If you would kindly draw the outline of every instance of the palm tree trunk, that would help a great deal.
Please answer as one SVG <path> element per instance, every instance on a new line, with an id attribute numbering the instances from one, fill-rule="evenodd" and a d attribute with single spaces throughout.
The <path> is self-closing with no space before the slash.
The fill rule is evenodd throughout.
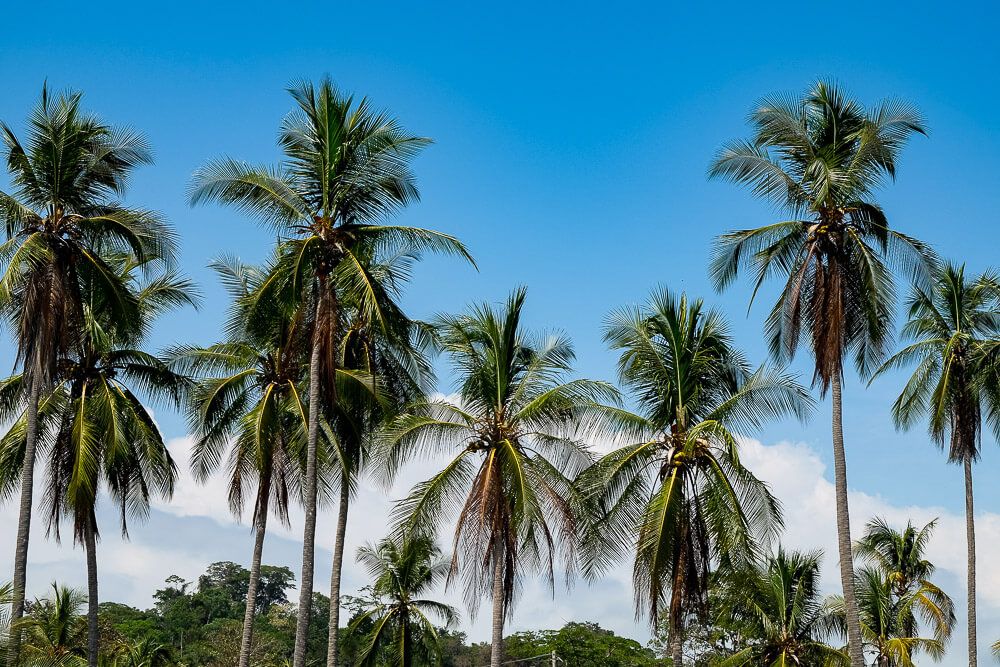
<path id="1" fill-rule="evenodd" d="M 310 363 L 308 430 L 308 435 L 304 491 L 305 519 L 300 590 L 297 614 L 293 661 L 293 667 L 305 667 L 307 633 L 310 618 L 313 588 L 315 535 L 317 503 L 317 448 L 320 374 L 320 347 L 314 337 Z M 318 302 L 317 311 L 321 308 Z"/>
<path id="2" fill-rule="evenodd" d="M 865 667 L 859 615 L 855 592 L 847 484 L 846 460 L 843 433 L 841 381 L 841 372 L 833 373 L 831 382 L 832 406 L 832 430 L 835 480 L 836 513 L 838 537 L 838 549 L 842 585 L 845 604 L 848 641 L 848 651 L 852 667 Z"/>
<path id="3" fill-rule="evenodd" d="M 87 568 L 88 594 L 88 638 L 87 645 L 88 667 L 97 667 L 98 663 L 99 645 L 98 611 L 99 604 L 98 581 L 98 570 L 96 548 L 96 518 L 91 510 L 84 533 Z"/>
<path id="4" fill-rule="evenodd" d="M 37 370 L 31 374 L 28 401 L 26 408 L 26 441 L 21 473 L 22 481 L 12 583 L 13 593 L 10 621 L 10 627 L 16 628 L 24 613 L 26 584 L 26 574 L 33 495 L 33 481 L 36 453 L 39 403 L 41 384 Z M 20 630 L 15 630 L 10 633 L 7 660 L 8 667 L 14 667 L 19 659 L 21 636 Z"/>
<path id="5" fill-rule="evenodd" d="M 688 520 L 686 516 L 681 523 L 681 530 L 678 540 L 680 552 L 677 558 L 672 585 L 668 624 L 672 667 L 683 667 L 683 647 L 684 637 L 683 606 L 684 584 L 686 572 L 687 548 L 690 535 L 688 531 Z"/>
<path id="6" fill-rule="evenodd" d="M 347 471 L 344 472 L 341 483 L 338 515 L 331 574 L 330 597 L 330 607 L 328 639 L 327 667 L 337 667 L 338 663 L 339 646 L 338 642 L 339 632 L 339 604 L 347 519 L 349 506 L 350 490 Z"/>
<path id="7" fill-rule="evenodd" d="M 972 467 L 971 457 L 966 456 L 964 460 L 965 492 L 967 543 L 967 569 L 968 659 L 969 667 L 977 667 L 977 623 L 976 600 L 976 555 Z"/>
<path id="8" fill-rule="evenodd" d="M 307 634 L 310 620 L 313 590 L 317 501 L 317 456 L 320 400 L 322 336 L 331 334 L 324 325 L 328 322 L 335 326 L 337 315 L 335 301 L 327 288 L 327 276 L 321 274 L 318 278 L 317 301 L 309 371 L 309 394 L 308 435 L 304 492 L 305 518 L 301 580 L 293 659 L 293 667 L 305 667 Z M 327 400 L 336 401 L 335 388 L 331 388 L 334 395 Z"/>
<path id="9" fill-rule="evenodd" d="M 503 634 L 505 615 L 504 572 L 502 553 L 498 548 L 495 555 L 494 577 L 492 594 L 493 598 L 492 623 L 492 638 L 490 667 L 499 667 L 503 659 Z"/>
<path id="10" fill-rule="evenodd" d="M 255 535 L 254 547 L 250 571 L 239 661 L 239 667 L 249 667 L 257 591 L 259 583 L 263 546 L 265 537 L 269 499 L 271 475 L 270 470 L 266 470 L 262 472 L 258 490 L 258 497 L 256 506 Z"/>

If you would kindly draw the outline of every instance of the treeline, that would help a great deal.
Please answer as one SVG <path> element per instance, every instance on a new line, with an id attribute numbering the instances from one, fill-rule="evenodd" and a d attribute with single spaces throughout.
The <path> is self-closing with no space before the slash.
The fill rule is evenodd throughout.
<path id="1" fill-rule="evenodd" d="M 871 381 L 892 369 L 915 369 L 892 408 L 896 428 L 922 424 L 965 472 L 968 546 L 968 652 L 975 663 L 976 611 L 972 468 L 985 426 L 1000 430 L 1000 284 L 991 270 L 975 277 L 891 225 L 875 194 L 897 176 L 897 161 L 908 139 L 925 131 L 918 111 L 891 99 L 869 108 L 823 81 L 801 96 L 763 99 L 750 117 L 751 137 L 725 144 L 710 165 L 709 176 L 736 182 L 783 210 L 783 221 L 719 235 L 707 270 L 717 290 L 749 276 L 755 294 L 772 279 L 782 284 L 765 324 L 773 359 L 751 364 L 732 335 L 725 316 L 693 296 L 656 288 L 644 303 L 615 310 L 605 319 L 604 340 L 619 362 L 617 383 L 576 377 L 573 343 L 563 334 L 538 332 L 522 319 L 527 289 L 515 288 L 503 304 L 483 303 L 423 323 L 405 314 L 401 296 L 415 264 L 427 253 L 447 254 L 474 266 L 470 251 L 451 234 L 394 224 L 391 217 L 420 198 L 412 161 L 430 141 L 407 131 L 394 117 L 324 81 L 293 86 L 291 111 L 279 127 L 279 164 L 253 165 L 225 156 L 194 169 L 188 201 L 231 207 L 277 234 L 272 250 L 258 267 L 225 254 L 211 264 L 231 296 L 225 326 L 214 343 L 149 350 L 149 332 L 172 309 L 199 305 L 196 287 L 178 271 L 175 231 L 155 212 L 125 202 L 127 178 L 152 157 L 141 134 L 111 126 L 84 110 L 80 94 L 43 95 L 20 133 L 0 125 L 11 189 L 0 194 L 6 240 L 0 247 L 0 308 L 17 351 L 18 372 L 0 383 L 0 419 L 11 426 L 0 442 L 0 498 L 19 497 L 6 662 L 11 667 L 43 658 L 99 664 L 109 651 L 100 621 L 98 498 L 120 509 L 119 531 L 148 514 L 152 497 L 171 497 L 181 464 L 199 479 L 225 474 L 232 513 L 250 515 L 254 532 L 245 584 L 219 571 L 190 589 L 177 580 L 157 594 L 157 613 L 186 615 L 193 627 L 161 637 L 191 665 L 216 658 L 189 652 L 239 646 L 227 664 L 259 664 L 267 643 L 292 664 L 434 664 L 460 612 L 432 597 L 442 585 L 462 587 L 468 614 L 490 602 L 489 665 L 506 661 L 504 631 L 526 576 L 541 575 L 554 589 L 557 570 L 593 579 L 630 560 L 637 613 L 666 634 L 665 651 L 675 667 L 703 659 L 687 655 L 698 627 L 715 626 L 726 610 L 719 659 L 728 664 L 910 664 L 917 655 L 941 656 L 954 626 L 950 598 L 933 585 L 933 569 L 922 555 L 931 530 L 871 523 L 862 544 L 851 543 L 842 393 L 846 368 Z M 783 551 L 781 506 L 769 487 L 741 463 L 740 441 L 773 420 L 812 418 L 816 396 L 784 367 L 798 351 L 811 356 L 814 390 L 831 399 L 840 598 L 820 598 L 816 588 L 818 556 Z M 364 475 L 389 483 L 409 461 L 435 454 L 448 462 L 395 503 L 384 538 L 356 554 L 373 581 L 357 609 L 342 605 L 341 578 L 353 490 Z M 84 545 L 87 595 L 55 590 L 52 599 L 30 610 L 25 597 L 32 518 Z M 302 565 L 295 608 L 266 589 L 287 574 L 263 568 L 262 557 L 269 520 L 287 521 L 292 506 L 304 510 Z M 155 400 L 185 413 L 195 441 L 190 462 L 174 462 L 148 406 Z M 327 602 L 315 593 L 316 512 L 324 501 L 338 508 Z M 63 619 L 86 600 L 85 651 L 53 657 L 44 652 L 49 617 Z M 896 295 L 908 288 L 906 345 L 893 355 Z M 432 356 L 444 356 L 457 389 L 454 400 L 439 398 Z M 453 525 L 452 544 L 444 554 L 434 538 Z M 598 457 L 595 442 L 615 447 Z M 749 595 L 759 611 L 745 613 Z"/>
<path id="2" fill-rule="evenodd" d="M 148 667 L 185 666 L 228 667 L 238 662 L 250 571 L 230 561 L 210 564 L 205 573 L 192 582 L 171 575 L 153 595 L 154 607 L 144 610 L 115 602 L 100 603 L 101 664 L 116 667 Z M 592 623 L 570 623 L 560 630 L 521 632 L 506 637 L 508 659 L 546 658 L 521 664 L 547 664 L 553 651 L 561 663 L 586 667 L 621 667 L 659 664 L 653 651 L 632 640 L 623 638 Z M 81 592 L 55 585 L 48 596 L 34 601 L 27 606 L 27 619 L 31 622 L 26 649 L 29 653 L 70 664 L 86 654 L 85 596 Z M 285 567 L 263 565 L 255 605 L 256 612 L 251 664 L 261 667 L 281 667 L 291 661 L 295 628 L 295 605 L 289 603 L 289 594 L 294 591 L 294 574 Z M 490 644 L 467 642 L 465 632 L 439 627 L 439 653 L 415 657 L 413 667 L 482 667 L 489 664 Z M 307 660 L 311 665 L 325 661 L 329 598 L 315 592 L 312 607 L 314 616 L 307 645 Z M 356 664 L 363 649 L 364 635 L 350 632 L 350 622 L 339 637 L 344 664 Z M 370 586 L 341 600 L 353 623 L 375 603 Z"/>

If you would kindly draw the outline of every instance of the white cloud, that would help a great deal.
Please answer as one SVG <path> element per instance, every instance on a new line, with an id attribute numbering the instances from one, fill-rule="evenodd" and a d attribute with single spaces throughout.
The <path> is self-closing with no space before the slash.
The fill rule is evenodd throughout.
<path id="1" fill-rule="evenodd" d="M 110 507 L 100 514 L 105 533 L 100 545 L 102 597 L 149 607 L 152 593 L 170 573 L 194 580 L 208 562 L 226 559 L 247 563 L 252 540 L 247 525 L 237 525 L 227 506 L 224 476 L 216 476 L 203 485 L 195 483 L 187 469 L 190 439 L 178 438 L 169 443 L 182 474 L 173 501 L 157 505 L 147 525 L 133 527 L 131 543 L 118 538 Z M 801 549 L 821 549 L 825 551 L 823 585 L 831 592 L 838 588 L 833 485 L 817 452 L 805 444 L 783 443 L 768 445 L 748 440 L 743 447 L 743 462 L 769 483 L 783 504 L 786 524 L 785 546 Z M 557 588 L 554 599 L 543 582 L 526 578 L 509 630 L 556 627 L 571 619 L 596 621 L 606 628 L 644 640 L 649 636 L 644 622 L 634 620 L 630 564 L 623 563 L 600 582 L 590 584 L 578 580 L 570 592 Z M 860 490 L 851 490 L 852 529 L 857 537 L 870 517 L 878 515 L 899 526 L 911 518 L 916 524 L 939 518 L 938 527 L 929 548 L 931 560 L 939 566 L 939 582 L 955 599 L 960 621 L 944 665 L 956 667 L 964 661 L 965 517 L 939 507 L 901 506 Z M 399 482 L 388 491 L 369 481 L 361 484 L 352 505 L 347 537 L 344 590 L 350 592 L 365 583 L 364 573 L 352 558 L 358 546 L 384 535 L 393 500 L 433 473 L 440 461 L 423 461 L 408 467 Z M 1000 552 L 1000 514 L 982 511 L 977 515 L 981 652 L 986 663 L 988 643 L 1000 637 L 1000 566 L 993 555 Z M 43 519 L 37 518 L 33 528 L 28 589 L 33 594 L 41 594 L 52 579 L 78 586 L 85 585 L 83 553 L 66 542 L 60 546 L 45 538 Z M 287 565 L 297 572 L 301 550 L 301 512 L 294 512 L 290 529 L 272 521 L 265 550 L 265 562 Z M 336 515 L 335 508 L 326 507 L 318 515 L 316 589 L 326 590 Z M 0 533 L 0 572 L 9 572 L 16 521 L 16 503 L 0 507 L 0 515 L 8 529 Z M 484 608 L 476 620 L 465 619 L 464 626 L 474 640 L 487 639 L 489 615 Z M 960 473 L 941 466 L 934 483 L 962 485 Z M 443 595 L 449 602 L 463 606 L 459 589 Z"/>

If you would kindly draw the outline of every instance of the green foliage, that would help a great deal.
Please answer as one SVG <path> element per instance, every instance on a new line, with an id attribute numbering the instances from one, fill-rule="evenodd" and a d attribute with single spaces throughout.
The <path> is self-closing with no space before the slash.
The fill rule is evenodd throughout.
<path id="1" fill-rule="evenodd" d="M 654 652 L 633 640 L 615 635 L 612 631 L 603 629 L 597 623 L 571 622 L 559 630 L 520 632 L 505 638 L 505 652 L 507 660 L 511 660 L 545 656 L 537 661 L 520 663 L 526 665 L 549 666 L 549 654 L 555 651 L 559 664 L 577 667 L 648 667 L 664 664 L 655 657 Z"/>

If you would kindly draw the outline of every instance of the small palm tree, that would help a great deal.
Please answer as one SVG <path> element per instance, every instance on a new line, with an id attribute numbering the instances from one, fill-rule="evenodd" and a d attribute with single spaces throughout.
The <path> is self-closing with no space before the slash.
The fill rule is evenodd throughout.
<path id="1" fill-rule="evenodd" d="M 167 647 L 154 641 L 153 639 L 147 637 L 132 643 L 126 643 L 117 651 L 112 663 L 113 667 L 168 667 L 171 663 L 170 652 Z"/>
<path id="2" fill-rule="evenodd" d="M 803 418 L 813 404 L 806 391 L 793 378 L 767 366 L 753 372 L 734 346 L 721 314 L 705 310 L 702 303 L 660 289 L 642 308 L 625 308 L 609 317 L 604 337 L 620 354 L 618 367 L 621 383 L 633 392 L 640 414 L 612 413 L 620 433 L 633 443 L 605 455 L 581 479 L 596 513 L 591 532 L 584 538 L 586 571 L 594 574 L 634 549 L 633 575 L 637 614 L 647 616 L 654 628 L 666 610 L 673 665 L 683 665 L 684 618 L 705 612 L 709 572 L 720 559 L 738 566 L 753 563 L 763 544 L 782 527 L 779 504 L 764 484 L 739 462 L 737 437 L 731 429 L 747 432 L 767 419 L 791 414 Z"/>
<path id="3" fill-rule="evenodd" d="M 373 588 L 376 604 L 356 617 L 351 626 L 351 632 L 357 632 L 360 626 L 373 626 L 358 657 L 358 665 L 394 665 L 398 667 L 410 667 L 419 655 L 429 665 L 441 658 L 438 634 L 430 618 L 435 617 L 447 627 L 456 622 L 458 615 L 454 607 L 422 597 L 447 578 L 449 562 L 441 558 L 441 552 L 429 536 L 408 536 L 399 541 L 389 538 L 374 546 L 368 545 L 359 549 L 358 560 L 367 570 L 373 581 Z"/>
<path id="4" fill-rule="evenodd" d="M 719 663 L 718 667 L 739 667 L 753 665 L 765 667 L 783 667 L 787 665 L 814 665 L 818 667 L 830 667 L 849 664 L 849 656 L 825 643 L 826 638 L 836 631 L 837 625 L 833 612 L 820 596 L 818 585 L 820 557 L 818 553 L 806 554 L 779 549 L 776 555 L 768 558 L 765 563 L 731 573 L 727 576 L 718 617 L 726 627 L 732 627 L 748 640 L 749 646 Z"/>
<path id="5" fill-rule="evenodd" d="M 141 349 L 150 323 L 159 315 L 180 304 L 194 304 L 192 285 L 169 272 L 144 281 L 138 274 L 141 268 L 125 256 L 112 264 L 117 281 L 126 286 L 137 304 L 137 320 L 127 321 L 112 318 L 102 302 L 100 289 L 85 288 L 84 324 L 76 355 L 60 359 L 53 376 L 54 386 L 39 410 L 39 424 L 48 464 L 47 500 L 50 524 L 58 540 L 61 520 L 67 515 L 72 518 L 74 539 L 85 546 L 88 578 L 88 665 L 96 667 L 98 658 L 98 585 L 96 545 L 99 534 L 95 511 L 99 491 L 103 485 L 121 510 L 121 532 L 127 537 L 127 518 L 147 516 L 150 494 L 170 497 L 176 470 L 158 426 L 136 393 L 141 391 L 153 399 L 178 400 L 186 379 L 171 372 L 163 361 Z M 28 416 L 23 413 L 0 443 L 4 461 L 20 461 L 24 466 Z M 3 479 L 5 486 L 14 483 L 16 466 Z M 18 377 L 6 383 L 13 387 Z"/>
<path id="6" fill-rule="evenodd" d="M 30 615 L 17 622 L 24 637 L 24 654 L 28 664 L 71 665 L 86 656 L 87 634 L 87 623 L 81 611 L 87 603 L 87 596 L 81 591 L 59 585 L 52 582 L 52 597 L 36 600 Z"/>
<path id="7" fill-rule="evenodd" d="M 895 597 L 894 584 L 878 568 L 862 567 L 857 572 L 856 594 L 859 603 L 860 619 L 865 649 L 872 657 L 877 667 L 914 667 L 914 658 L 921 653 L 928 655 L 932 660 L 939 661 L 944 654 L 944 641 L 939 634 L 941 627 L 935 627 L 936 637 L 915 636 L 907 630 L 927 591 L 919 589 L 900 598 Z M 845 626 L 845 610 L 842 596 L 831 596 L 829 603 L 833 611 L 839 616 L 841 628 Z"/>
<path id="8" fill-rule="evenodd" d="M 1000 281 L 992 272 L 970 279 L 965 276 L 964 266 L 947 265 L 939 269 L 930 288 L 915 288 L 909 301 L 908 320 L 902 332 L 912 342 L 892 357 L 879 369 L 878 373 L 915 364 L 916 369 L 893 406 L 893 417 L 897 428 L 909 428 L 922 419 L 927 419 L 930 436 L 939 446 L 948 448 L 948 461 L 963 465 L 965 480 L 967 545 L 968 649 L 970 666 L 977 664 L 975 523 L 972 466 L 979 457 L 983 411 L 996 416 L 1000 407 L 1000 396 L 995 390 L 995 352 L 1000 334 Z M 993 420 L 994 425 L 1000 430 L 1000 422 Z"/>
<path id="9" fill-rule="evenodd" d="M 784 286 L 765 324 L 774 355 L 788 359 L 804 344 L 809 346 L 814 358 L 814 378 L 822 393 L 831 392 L 838 549 L 852 667 L 864 667 L 857 607 L 853 594 L 853 563 L 842 418 L 842 382 L 844 359 L 850 353 L 863 376 L 878 367 L 890 343 L 894 299 L 893 268 L 924 282 L 935 258 L 926 245 L 889 227 L 888 218 L 873 198 L 878 187 L 895 176 L 898 157 L 909 136 L 925 132 L 923 121 L 915 109 L 897 101 L 886 101 L 869 111 L 835 86 L 819 81 L 803 98 L 767 98 L 750 116 L 755 132 L 753 139 L 725 145 L 710 166 L 709 175 L 735 181 L 788 212 L 791 219 L 761 227 L 726 233 L 719 239 L 711 265 L 711 275 L 719 290 L 731 285 L 742 268 L 753 272 L 754 298 L 765 280 L 781 274 Z"/>
<path id="10" fill-rule="evenodd" d="M 553 584 L 554 560 L 562 555 L 567 572 L 572 569 L 578 529 L 572 478 L 591 461 L 578 429 L 603 401 L 616 400 L 617 394 L 609 384 L 579 379 L 566 381 L 574 356 L 570 341 L 559 334 L 537 339 L 524 331 L 521 318 L 526 292 L 519 288 L 499 310 L 487 304 L 474 307 L 470 314 L 440 317 L 436 322 L 440 345 L 456 369 L 460 384 L 457 400 L 437 399 L 418 403 L 392 422 L 386 435 L 385 470 L 390 477 L 404 461 L 418 453 L 441 452 L 453 457 L 440 473 L 415 487 L 394 511 L 399 536 L 412 533 L 431 534 L 455 508 L 458 512 L 449 583 L 459 574 L 464 578 L 466 598 L 474 614 L 483 594 L 493 596 L 491 667 L 501 664 L 503 629 L 521 575 L 527 570 L 541 568 Z"/>
<path id="11" fill-rule="evenodd" d="M 290 91 L 298 109 L 284 120 L 279 138 L 285 161 L 276 168 L 254 167 L 229 159 L 212 162 L 195 173 L 191 203 L 217 201 L 238 207 L 274 227 L 289 239 L 278 244 L 279 259 L 268 282 L 258 291 L 256 302 L 266 309 L 271 301 L 296 302 L 309 313 L 310 338 L 308 413 L 309 422 L 303 490 L 305 515 L 302 574 L 293 667 L 304 667 L 313 587 L 320 413 L 337 404 L 337 349 L 344 332 L 340 330 L 340 304 L 349 300 L 359 303 L 372 327 L 384 327 L 383 302 L 364 260 L 376 249 L 391 253 L 395 249 L 436 251 L 459 254 L 472 261 L 464 247 L 453 237 L 428 230 L 382 224 L 385 218 L 419 198 L 410 162 L 430 141 L 407 133 L 394 118 L 373 109 L 367 98 L 357 102 L 326 79 L 317 87 L 308 82 L 296 86 Z M 337 642 L 333 642 L 329 666 L 336 667 Z M 251 326 L 256 319 L 253 307 L 248 312 Z"/>
<path id="12" fill-rule="evenodd" d="M 107 253 L 128 252 L 140 263 L 157 258 L 169 261 L 173 255 L 173 233 L 151 212 L 125 207 L 118 201 L 134 168 L 151 161 L 146 141 L 131 131 L 110 127 L 82 110 L 80 93 L 52 96 L 44 86 L 40 101 L 29 117 L 26 139 L 23 143 L 6 123 L 0 127 L 12 192 L 0 192 L 0 218 L 8 238 L 0 247 L 0 311 L 10 320 L 26 385 L 27 430 L 14 561 L 12 619 L 16 623 L 23 615 L 40 398 L 49 391 L 58 361 L 68 355 L 84 328 L 83 283 L 100 290 L 110 318 L 135 320 L 137 304 L 107 261 Z M 14 632 L 6 660 L 10 666 L 18 659 L 19 634 Z"/>
<path id="13" fill-rule="evenodd" d="M 304 375 L 302 363 L 309 343 L 302 317 L 276 306 L 266 313 L 259 307 L 256 315 L 267 319 L 247 328 L 246 302 L 267 278 L 266 272 L 228 257 L 212 263 L 233 299 L 227 340 L 208 347 L 178 347 L 171 350 L 172 366 L 198 378 L 189 395 L 188 416 L 196 437 L 191 462 L 195 477 L 204 482 L 222 463 L 227 447 L 230 451 L 226 465 L 229 478 L 228 498 L 231 510 L 239 517 L 244 509 L 247 487 L 256 486 L 253 510 L 254 541 L 239 661 L 240 667 L 249 665 L 262 555 L 269 511 L 287 524 L 290 497 L 298 491 L 301 472 L 300 458 L 307 417 L 300 387 Z"/>
<path id="14" fill-rule="evenodd" d="M 955 621 L 954 606 L 951 598 L 930 580 L 936 568 L 925 556 L 925 551 L 937 521 L 932 521 L 918 531 L 909 521 L 903 532 L 896 531 L 882 519 L 874 518 L 866 527 L 865 534 L 856 546 L 855 553 L 884 574 L 892 588 L 894 599 L 901 600 L 913 596 L 913 609 L 933 630 L 936 637 L 943 641 L 949 640 Z M 915 636 L 917 631 L 917 616 L 912 616 L 904 621 L 902 630 L 906 636 Z"/>

